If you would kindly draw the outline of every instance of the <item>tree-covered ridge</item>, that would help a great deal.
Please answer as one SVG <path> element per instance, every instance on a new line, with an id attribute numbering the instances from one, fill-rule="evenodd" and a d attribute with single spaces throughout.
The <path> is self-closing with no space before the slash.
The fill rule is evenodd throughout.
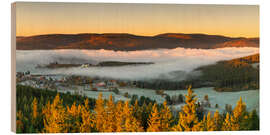
<path id="1" fill-rule="evenodd" d="M 233 63 L 242 62 L 250 64 L 257 63 L 261 62 L 260 61 L 260 57 L 259 53 L 257 54 L 256 54 L 248 56 L 235 59 L 228 61 L 229 62 Z"/>
<path id="2" fill-rule="evenodd" d="M 86 33 L 82 34 L 56 34 L 38 35 L 26 37 L 16 37 L 16 50 L 40 50 L 63 49 L 86 49 L 93 50 L 100 49 L 120 51 L 131 51 L 142 50 L 157 49 L 161 48 L 166 49 L 171 49 L 179 47 L 184 48 L 210 49 L 216 48 L 233 47 L 259 47 L 259 38 L 234 38 L 223 36 L 218 35 L 196 34 L 172 33 L 165 33 L 154 36 L 145 36 L 135 35 L 124 33 L 106 33 L 102 34 L 92 33 Z"/>
<path id="3" fill-rule="evenodd" d="M 186 89 L 186 85 L 192 84 L 193 88 L 210 87 L 215 87 L 215 90 L 220 91 L 229 91 L 250 90 L 259 89 L 259 54 L 256 54 L 248 56 L 224 61 L 220 61 L 214 64 L 203 66 L 198 68 L 193 71 L 197 73 L 202 73 L 197 76 L 187 76 L 186 80 L 179 81 L 173 80 L 158 79 L 149 81 L 137 81 L 137 87 L 144 88 L 159 90 L 167 90 Z"/>
<path id="4" fill-rule="evenodd" d="M 151 132 L 174 131 L 215 131 L 254 130 L 259 130 L 259 118 L 256 112 L 257 111 L 247 112 L 245 103 L 243 103 L 241 97 L 234 109 L 226 114 L 220 114 L 217 110 L 212 116 L 211 113 L 203 114 L 203 118 L 200 118 L 199 114 L 200 106 L 190 86 L 188 92 L 185 96 L 185 104 L 179 112 L 179 115 L 174 115 L 167 103 L 157 104 L 154 102 L 144 103 L 140 105 L 137 99 L 133 104 L 129 101 L 114 101 L 112 95 L 107 100 L 103 98 L 101 93 L 97 100 L 89 98 L 76 96 L 68 94 L 64 94 L 17 85 L 17 120 L 16 125 L 17 129 L 17 133 L 66 133 L 89 132 Z"/>
<path id="5" fill-rule="evenodd" d="M 259 54 L 249 56 L 240 58 L 227 61 L 221 61 L 215 64 L 204 66 L 197 69 L 195 69 L 202 72 L 200 79 L 203 82 L 207 82 L 213 85 L 217 91 L 227 91 L 244 90 L 255 89 L 259 89 L 259 66 L 253 65 L 254 64 L 259 63 Z"/>

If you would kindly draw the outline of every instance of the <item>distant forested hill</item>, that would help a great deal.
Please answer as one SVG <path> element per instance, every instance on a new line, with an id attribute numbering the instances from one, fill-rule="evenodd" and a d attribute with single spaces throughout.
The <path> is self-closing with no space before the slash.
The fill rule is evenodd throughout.
<path id="1" fill-rule="evenodd" d="M 214 64 L 203 66 L 198 68 L 193 71 L 197 72 L 202 74 L 196 77 L 188 78 L 182 81 L 170 80 L 158 79 L 160 80 L 142 81 L 137 81 L 137 87 L 144 88 L 159 90 L 167 90 L 186 89 L 188 85 L 192 85 L 194 88 L 207 87 L 214 87 L 218 91 L 237 91 L 244 90 L 259 89 L 259 54 L 255 54 L 253 55 L 239 58 L 231 60 L 225 61 L 220 61 Z"/>
<path id="2" fill-rule="evenodd" d="M 227 61 L 221 61 L 215 64 L 211 65 L 204 66 L 197 69 L 196 70 L 202 71 L 202 75 L 199 79 L 204 82 L 209 82 L 213 83 L 216 90 L 219 91 L 227 91 L 244 90 L 255 89 L 259 89 L 259 54 L 249 56 L 235 59 Z M 254 66 L 257 62 L 258 65 Z"/>
<path id="3" fill-rule="evenodd" d="M 16 43 L 17 47 L 17 50 L 37 50 L 41 49 L 45 50 L 52 49 L 103 49 L 121 51 L 128 51 L 139 50 L 154 49 L 163 48 L 170 49 L 179 47 L 188 48 L 194 48 L 209 49 L 213 48 L 234 47 L 259 47 L 259 38 L 234 38 L 216 35 L 196 34 L 169 33 L 162 34 L 154 36 L 140 36 L 129 34 L 124 34 L 109 33 L 105 34 L 59 34 L 41 35 L 25 37 L 17 37 Z"/>

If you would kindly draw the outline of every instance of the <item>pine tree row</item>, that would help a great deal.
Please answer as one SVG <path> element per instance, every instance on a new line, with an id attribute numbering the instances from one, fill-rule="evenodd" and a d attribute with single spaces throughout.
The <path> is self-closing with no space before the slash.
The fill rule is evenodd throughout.
<path id="1" fill-rule="evenodd" d="M 196 95 L 193 92 L 189 86 L 187 95 L 185 95 L 185 104 L 179 113 L 179 115 L 173 116 L 171 109 L 165 101 L 162 105 L 154 103 L 139 105 L 137 99 L 133 105 L 128 101 L 120 101 L 114 102 L 113 98 L 111 95 L 108 100 L 104 100 L 101 93 L 99 96 L 94 107 L 89 107 L 89 100 L 86 98 L 83 104 L 78 104 L 75 102 L 70 106 L 65 106 L 63 103 L 63 99 L 60 98 L 59 94 L 56 95 L 52 102 L 48 101 L 40 110 L 38 107 L 39 102 L 35 97 L 31 105 L 31 117 L 25 117 L 20 109 L 17 113 L 17 132 L 23 132 L 25 127 L 25 121 L 31 121 L 31 127 L 33 132 L 56 133 L 66 133 L 89 132 L 152 132 L 175 131 L 218 131 L 255 130 L 259 130 L 259 120 L 256 111 L 248 112 L 246 110 L 246 105 L 243 103 L 241 98 L 231 113 L 221 114 L 217 111 L 213 114 L 209 112 L 203 116 L 203 119 L 199 119 L 198 114 L 198 107 Z"/>

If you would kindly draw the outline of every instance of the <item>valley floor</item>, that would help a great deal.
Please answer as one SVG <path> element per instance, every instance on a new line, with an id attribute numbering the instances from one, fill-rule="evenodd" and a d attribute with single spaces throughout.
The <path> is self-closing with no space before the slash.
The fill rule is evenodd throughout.
<path id="1" fill-rule="evenodd" d="M 68 92 L 72 94 L 76 94 L 93 98 L 97 99 L 99 94 L 102 93 L 105 98 L 109 98 L 110 95 L 112 95 L 116 101 L 121 100 L 130 100 L 133 95 L 137 95 L 139 97 L 144 96 L 156 101 L 158 103 L 163 103 L 165 100 L 165 96 L 161 94 L 156 94 L 156 90 L 150 89 L 146 89 L 129 86 L 118 86 L 117 89 L 120 92 L 114 92 L 113 90 L 109 90 L 106 86 L 98 88 L 96 91 L 89 89 L 91 88 L 85 89 L 90 84 L 86 85 L 82 85 L 70 84 L 65 86 L 66 83 L 61 83 L 58 81 L 54 81 L 56 82 L 53 88 L 45 84 L 52 84 L 51 81 L 40 83 L 36 83 L 41 80 L 36 80 L 32 78 L 18 83 L 19 84 L 27 86 L 31 86 L 37 88 L 55 90 L 62 93 L 66 93 Z M 217 110 L 221 111 L 225 111 L 226 104 L 230 105 L 234 108 L 235 104 L 241 96 L 243 100 L 247 105 L 247 110 L 250 111 L 254 109 L 259 110 L 259 90 L 238 91 L 232 92 L 219 92 L 215 91 L 213 87 L 204 87 L 202 88 L 195 88 L 193 89 L 197 96 L 199 102 L 204 102 L 204 97 L 208 94 L 210 105 L 210 107 L 204 107 L 208 110 L 213 112 Z M 175 95 L 176 96 L 181 95 L 179 94 L 185 95 L 187 92 L 187 90 L 164 90 L 164 94 L 171 97 Z M 179 104 L 170 105 L 172 109 L 179 110 L 185 103 L 177 103 Z M 37 78 L 44 78 L 47 76 L 40 76 Z M 58 76 L 58 80 L 59 79 L 62 78 Z M 218 107 L 215 107 L 217 103 Z M 57 76 L 53 77 L 57 78 Z"/>

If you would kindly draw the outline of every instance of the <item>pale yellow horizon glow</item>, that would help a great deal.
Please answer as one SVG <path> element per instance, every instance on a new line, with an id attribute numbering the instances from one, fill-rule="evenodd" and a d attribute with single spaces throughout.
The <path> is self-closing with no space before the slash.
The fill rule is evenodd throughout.
<path id="1" fill-rule="evenodd" d="M 164 33 L 199 33 L 217 35 L 221 35 L 233 37 L 259 37 L 259 6 L 253 5 L 193 5 L 171 4 L 123 4 L 87 3 L 56 3 L 18 2 L 16 5 L 16 36 L 27 36 L 47 34 L 66 34 L 89 33 L 127 33 L 146 36 L 152 36 Z"/>

